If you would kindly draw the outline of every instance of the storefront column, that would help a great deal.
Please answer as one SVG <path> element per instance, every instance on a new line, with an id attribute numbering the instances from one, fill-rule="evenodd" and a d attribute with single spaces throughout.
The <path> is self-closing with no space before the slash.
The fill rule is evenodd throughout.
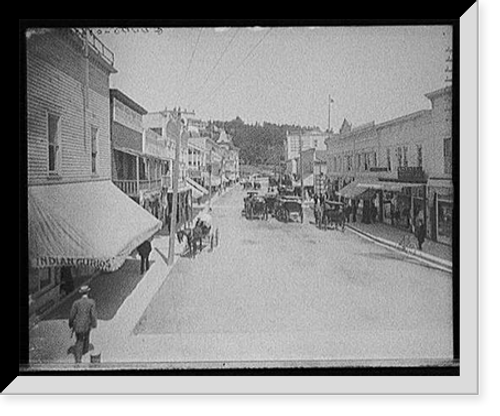
<path id="1" fill-rule="evenodd" d="M 427 185 L 423 185 L 423 190 L 422 194 L 423 198 L 423 208 L 425 236 L 427 237 L 427 209 L 428 205 L 427 200 Z"/>

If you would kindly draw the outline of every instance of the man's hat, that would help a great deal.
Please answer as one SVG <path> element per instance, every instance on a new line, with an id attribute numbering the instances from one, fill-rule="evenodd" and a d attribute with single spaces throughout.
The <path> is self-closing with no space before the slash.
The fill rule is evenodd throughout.
<path id="1" fill-rule="evenodd" d="M 91 292 L 90 291 L 90 287 L 87 285 L 83 285 L 85 286 L 81 286 L 79 290 L 79 293 L 83 294 Z"/>

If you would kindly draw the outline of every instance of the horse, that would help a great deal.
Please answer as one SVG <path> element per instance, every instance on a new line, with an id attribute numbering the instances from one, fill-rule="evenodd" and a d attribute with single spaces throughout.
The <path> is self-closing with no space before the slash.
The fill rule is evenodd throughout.
<path id="1" fill-rule="evenodd" d="M 203 247 L 202 241 L 203 237 L 203 227 L 197 223 L 193 228 L 188 228 L 181 230 L 177 231 L 177 236 L 179 243 L 182 243 L 185 237 L 187 239 L 187 243 L 191 257 L 197 256 L 196 255 L 198 247 L 201 254 Z"/>

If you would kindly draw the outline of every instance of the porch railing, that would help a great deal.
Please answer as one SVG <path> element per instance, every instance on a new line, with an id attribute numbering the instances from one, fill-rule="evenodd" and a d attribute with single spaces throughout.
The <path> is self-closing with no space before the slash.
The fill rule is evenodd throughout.
<path id="1" fill-rule="evenodd" d="M 114 184 L 125 193 L 130 196 L 137 196 L 140 191 L 149 191 L 160 190 L 163 185 L 163 179 L 147 180 L 113 180 Z"/>

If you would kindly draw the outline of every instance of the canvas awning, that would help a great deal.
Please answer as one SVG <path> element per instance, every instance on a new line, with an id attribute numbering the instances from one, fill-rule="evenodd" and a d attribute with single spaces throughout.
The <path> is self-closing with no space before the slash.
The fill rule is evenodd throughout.
<path id="1" fill-rule="evenodd" d="M 201 198 L 204 194 L 204 193 L 199 190 L 197 186 L 196 188 L 192 183 L 193 181 L 188 180 L 187 183 L 188 188 L 191 189 L 192 193 L 192 197 L 195 199 Z"/>
<path id="2" fill-rule="evenodd" d="M 367 198 L 371 196 L 370 194 L 373 194 L 373 190 L 368 187 L 360 185 L 358 181 L 353 181 L 338 191 L 338 195 L 345 198 L 352 199 Z"/>
<path id="3" fill-rule="evenodd" d="M 401 192 L 404 188 L 415 187 L 421 187 L 425 185 L 424 183 L 403 182 L 393 181 L 376 181 L 360 179 L 352 182 L 337 192 L 342 196 L 349 199 L 362 198 L 366 199 L 372 197 L 374 192 L 378 190 L 381 190 L 393 192 Z"/>
<path id="4" fill-rule="evenodd" d="M 405 182 L 393 181 L 364 181 L 360 180 L 357 185 L 367 188 L 377 190 L 381 190 L 393 192 L 402 192 L 403 188 L 416 187 L 421 187 L 427 185 L 424 183 Z"/>
<path id="5" fill-rule="evenodd" d="M 110 181 L 87 182 L 34 186 L 28 187 L 28 232 L 30 265 L 35 268 L 71 266 L 69 267 L 90 266 L 109 271 L 115 270 L 121 266 L 129 254 L 139 245 L 161 229 L 162 223 L 132 200 Z"/>
<path id="6" fill-rule="evenodd" d="M 308 187 L 313 187 L 314 185 L 314 176 L 315 175 L 311 174 L 306 177 L 304 177 L 303 182 L 303 186 Z M 296 181 L 293 181 L 293 186 L 296 187 L 301 187 L 301 185 L 302 185 L 300 180 Z"/>
<path id="7" fill-rule="evenodd" d="M 187 183 L 193 188 L 194 188 L 200 193 L 203 195 L 205 194 L 209 194 L 209 191 L 201 185 L 199 184 L 195 181 L 190 178 L 186 178 Z"/>

